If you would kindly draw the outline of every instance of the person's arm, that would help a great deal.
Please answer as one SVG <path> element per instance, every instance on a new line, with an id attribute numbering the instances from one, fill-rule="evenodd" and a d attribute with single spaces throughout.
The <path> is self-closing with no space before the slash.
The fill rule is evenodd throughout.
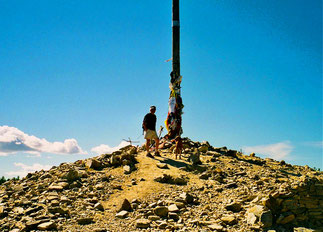
<path id="1" fill-rule="evenodd" d="M 144 131 L 147 131 L 146 121 L 146 117 L 145 115 L 143 122 L 142 126 L 143 126 Z"/>
<path id="2" fill-rule="evenodd" d="M 147 128 L 145 122 L 143 122 L 143 127 L 144 131 L 147 131 Z"/>

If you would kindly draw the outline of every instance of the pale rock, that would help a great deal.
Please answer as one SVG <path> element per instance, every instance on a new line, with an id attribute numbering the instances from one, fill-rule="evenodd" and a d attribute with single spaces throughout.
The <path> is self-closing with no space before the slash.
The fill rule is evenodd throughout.
<path id="1" fill-rule="evenodd" d="M 102 164 L 101 162 L 97 160 L 92 158 L 93 159 L 88 159 L 85 164 L 86 166 L 87 167 L 95 170 L 99 170 L 102 169 Z"/>
<path id="2" fill-rule="evenodd" d="M 221 219 L 225 224 L 229 225 L 233 225 L 237 223 L 237 221 L 235 217 L 233 216 L 224 216 L 222 217 L 221 218 Z"/>
<path id="3" fill-rule="evenodd" d="M 197 165 L 202 164 L 201 160 L 200 159 L 200 153 L 198 149 L 194 149 L 194 150 L 190 155 L 188 159 L 188 161 L 190 161 L 193 165 Z"/>
<path id="4" fill-rule="evenodd" d="M 176 204 L 170 204 L 172 205 L 168 206 L 168 211 L 171 212 L 179 212 L 179 209 Z"/>
<path id="5" fill-rule="evenodd" d="M 53 230 L 57 229 L 57 226 L 55 222 L 44 222 L 46 223 L 42 223 L 37 226 L 38 229 L 41 230 L 51 230 L 55 229 Z"/>
<path id="6" fill-rule="evenodd" d="M 119 212 L 115 215 L 117 218 L 125 218 L 129 213 L 129 212 L 125 210 L 123 210 Z"/>
<path id="7" fill-rule="evenodd" d="M 199 144 L 201 144 L 201 146 L 205 146 L 210 147 L 210 145 L 208 141 L 203 141 Z"/>
<path id="8" fill-rule="evenodd" d="M 21 207 L 15 207 L 12 211 L 19 215 L 24 213 L 24 209 Z"/>
<path id="9" fill-rule="evenodd" d="M 62 186 L 54 184 L 50 185 L 48 188 L 48 190 L 53 191 L 62 191 L 64 188 Z"/>
<path id="10" fill-rule="evenodd" d="M 20 232 L 22 230 L 20 229 L 16 228 L 9 231 L 10 232 Z"/>
<path id="11" fill-rule="evenodd" d="M 317 230 L 310 229 L 303 227 L 299 227 L 295 228 L 294 226 L 294 232 L 314 232 Z"/>
<path id="12" fill-rule="evenodd" d="M 154 221 L 160 220 L 160 217 L 155 215 L 149 215 L 148 218 L 149 220 Z"/>
<path id="13" fill-rule="evenodd" d="M 264 211 L 264 206 L 258 205 L 254 206 L 253 207 L 248 209 L 247 212 L 248 213 L 253 213 L 258 219 Z"/>
<path id="14" fill-rule="evenodd" d="M 127 165 L 123 166 L 124 175 L 125 174 L 130 174 L 131 172 L 131 167 L 128 165 Z"/>
<path id="15" fill-rule="evenodd" d="M 199 180 L 200 179 L 206 180 L 210 178 L 208 177 L 211 177 L 210 173 L 205 172 L 203 173 L 199 176 Z"/>
<path id="16" fill-rule="evenodd" d="M 31 221 L 27 221 L 25 225 L 27 230 L 32 230 L 37 229 L 37 227 L 41 222 L 42 221 L 32 219 Z"/>
<path id="17" fill-rule="evenodd" d="M 212 230 L 218 231 L 222 231 L 224 228 L 224 227 L 218 224 L 210 224 L 212 225 L 208 225 L 207 227 Z"/>
<path id="18" fill-rule="evenodd" d="M 208 146 L 207 145 L 203 145 L 199 147 L 198 150 L 203 153 L 206 153 L 208 150 Z"/>
<path id="19" fill-rule="evenodd" d="M 163 229 L 165 229 L 167 226 L 168 225 L 167 222 L 163 221 L 161 221 L 158 226 L 158 228 Z"/>
<path id="20" fill-rule="evenodd" d="M 60 183 L 56 184 L 63 187 L 63 189 L 67 189 L 69 187 L 69 183 L 67 182 L 58 182 Z"/>
<path id="21" fill-rule="evenodd" d="M 67 172 L 69 173 L 64 174 L 63 177 L 65 179 L 69 182 L 72 182 L 79 179 L 79 175 L 78 171 L 74 169 L 71 169 Z"/>
<path id="22" fill-rule="evenodd" d="M 148 228 L 150 225 L 150 220 L 146 219 L 140 219 L 136 220 L 136 227 L 139 228 Z"/>
<path id="23" fill-rule="evenodd" d="M 154 209 L 154 213 L 158 216 L 162 217 L 166 217 L 168 214 L 168 208 L 164 206 L 158 206 Z"/>
<path id="24" fill-rule="evenodd" d="M 157 205 L 157 203 L 155 202 L 152 203 L 148 205 L 150 206 L 147 207 L 151 208 L 155 208 Z"/>
<path id="25" fill-rule="evenodd" d="M 132 146 L 132 148 L 131 146 L 127 152 L 127 154 L 132 155 L 137 154 L 137 152 L 138 152 L 136 147 L 134 146 Z"/>
<path id="26" fill-rule="evenodd" d="M 121 156 L 113 154 L 110 158 L 110 161 L 111 165 L 115 166 L 119 166 L 121 162 L 120 157 Z"/>
<path id="27" fill-rule="evenodd" d="M 4 216 L 5 212 L 4 214 L 5 210 L 4 212 L 4 207 L 2 206 L 0 206 L 0 218 Z"/>
<path id="28" fill-rule="evenodd" d="M 176 201 L 175 203 L 178 208 L 181 209 L 185 207 L 185 204 L 182 202 Z"/>
<path id="29" fill-rule="evenodd" d="M 60 202 L 57 200 L 53 200 L 53 202 L 52 200 L 50 205 L 56 207 L 54 206 L 59 206 Z"/>
<path id="30" fill-rule="evenodd" d="M 60 202 L 64 204 L 64 203 L 69 204 L 70 204 L 73 202 L 65 196 L 61 196 L 60 201 Z"/>
<path id="31" fill-rule="evenodd" d="M 95 204 L 94 207 L 96 209 L 102 211 L 104 211 L 104 209 L 103 205 L 99 202 Z"/>
<path id="32" fill-rule="evenodd" d="M 215 157 L 219 157 L 221 154 L 215 151 L 207 151 L 206 154 L 207 155 Z"/>
<path id="33" fill-rule="evenodd" d="M 160 163 L 160 162 L 156 164 L 157 167 L 161 169 L 168 169 L 168 165 L 165 163 Z"/>
<path id="34" fill-rule="evenodd" d="M 186 192 L 185 192 L 181 194 L 180 195 L 179 197 L 185 201 L 185 202 L 189 204 L 192 203 L 193 203 L 194 199 L 194 197 L 190 194 Z"/>
<path id="35" fill-rule="evenodd" d="M 102 183 L 97 184 L 95 185 L 95 189 L 99 190 L 104 189 L 104 184 Z"/>

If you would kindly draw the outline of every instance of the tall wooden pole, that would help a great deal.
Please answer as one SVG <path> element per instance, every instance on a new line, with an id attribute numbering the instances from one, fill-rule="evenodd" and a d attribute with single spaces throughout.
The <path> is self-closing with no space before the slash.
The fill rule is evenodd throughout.
<path id="1" fill-rule="evenodd" d="M 169 107 L 167 119 L 165 123 L 168 131 L 167 137 L 170 139 L 176 138 L 175 137 L 182 134 L 182 111 L 183 107 L 181 95 L 181 88 L 180 86 L 182 78 L 180 74 L 180 31 L 179 8 L 179 0 L 173 0 L 172 3 L 172 71 L 170 75 L 171 76 L 170 87 L 171 90 L 169 100 Z"/>
<path id="2" fill-rule="evenodd" d="M 177 77 L 180 76 L 180 28 L 179 9 L 179 0 L 173 0 L 172 13 L 172 70 L 173 72 Z"/>

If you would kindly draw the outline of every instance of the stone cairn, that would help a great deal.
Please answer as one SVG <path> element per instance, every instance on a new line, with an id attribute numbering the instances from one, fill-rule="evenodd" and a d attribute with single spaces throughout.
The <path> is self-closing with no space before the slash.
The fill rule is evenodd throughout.
<path id="1" fill-rule="evenodd" d="M 127 146 L 113 153 L 52 167 L 49 171 L 41 171 L 29 174 L 21 180 L 11 180 L 0 185 L 0 231 L 18 232 L 23 231 L 128 231 L 237 231 L 300 232 L 323 231 L 323 173 L 305 166 L 290 165 L 283 161 L 276 161 L 272 159 L 261 159 L 254 154 L 246 155 L 240 152 L 223 147 L 217 148 L 212 146 L 207 142 L 194 142 L 187 138 L 183 138 L 184 147 L 183 156 L 185 160 L 177 160 L 176 173 L 172 172 L 165 162 L 174 158 L 172 154 L 175 145 L 169 141 L 161 141 L 161 150 L 162 158 L 168 158 L 156 164 L 156 171 L 169 171 L 154 179 L 155 184 L 164 186 L 163 190 L 149 195 L 142 199 L 122 200 L 122 195 L 125 179 L 130 178 L 133 186 L 146 179 L 138 176 L 138 157 L 144 149 L 131 146 Z M 120 193 L 121 203 L 113 209 L 105 207 L 104 203 L 111 195 Z M 117 169 L 122 171 L 121 175 L 114 174 Z"/>

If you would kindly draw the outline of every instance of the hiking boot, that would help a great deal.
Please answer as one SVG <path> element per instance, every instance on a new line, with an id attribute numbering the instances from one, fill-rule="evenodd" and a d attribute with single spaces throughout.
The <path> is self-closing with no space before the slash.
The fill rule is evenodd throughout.
<path id="1" fill-rule="evenodd" d="M 154 158 L 153 157 L 151 154 L 151 153 L 148 152 L 146 156 L 150 158 Z"/>
<path id="2" fill-rule="evenodd" d="M 160 153 L 157 151 L 157 153 L 156 151 L 154 155 L 158 157 L 161 157 Z"/>

